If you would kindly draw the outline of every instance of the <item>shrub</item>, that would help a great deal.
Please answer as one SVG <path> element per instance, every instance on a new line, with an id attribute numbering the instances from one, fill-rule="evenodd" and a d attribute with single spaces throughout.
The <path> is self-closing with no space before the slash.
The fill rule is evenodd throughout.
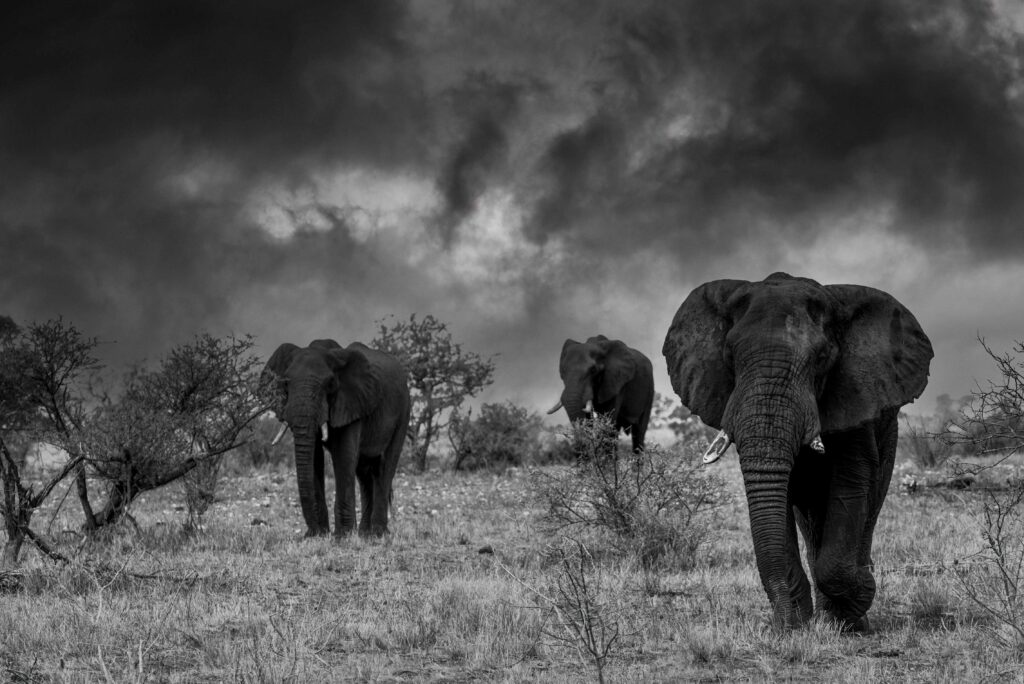
<path id="1" fill-rule="evenodd" d="M 1019 653 L 1024 651 L 1024 561 L 1024 482 L 1012 476 L 1004 489 L 991 489 L 985 492 L 980 512 L 982 549 L 953 567 L 960 593 L 992 619 L 991 635 L 1003 645 Z M 975 389 L 969 401 L 962 402 L 959 415 L 947 429 L 946 437 L 962 454 L 989 457 L 982 462 L 959 461 L 953 465 L 958 472 L 976 475 L 999 466 L 1024 448 L 1024 365 L 1019 359 L 1024 353 L 1024 343 L 1016 341 L 1012 353 L 997 354 L 980 338 L 983 348 L 997 366 L 999 378 Z"/>
<path id="2" fill-rule="evenodd" d="M 904 456 L 921 468 L 932 469 L 942 466 L 952 456 L 953 448 L 951 443 L 940 436 L 945 427 L 945 423 L 940 422 L 937 416 L 928 417 L 922 416 L 914 416 L 902 413 L 899 419 L 904 423 L 899 435 L 898 451 Z"/>
<path id="3" fill-rule="evenodd" d="M 492 383 L 495 365 L 492 357 L 484 358 L 473 352 L 463 350 L 462 345 L 454 342 L 446 324 L 429 315 L 418 321 L 413 313 L 408 322 L 398 321 L 386 326 L 385 320 L 377 321 L 380 330 L 369 346 L 393 355 L 400 360 L 408 373 L 412 405 L 407 437 L 413 461 L 421 472 L 426 470 L 427 458 L 432 444 L 464 401 L 476 395 Z"/>
<path id="4" fill-rule="evenodd" d="M 453 450 L 453 470 L 472 470 L 487 468 L 502 470 L 538 461 L 541 451 L 540 435 L 542 428 L 541 416 L 511 402 L 484 404 L 480 407 L 479 415 L 474 418 L 471 410 L 464 416 L 456 411 L 450 420 L 448 432 Z"/>
<path id="5" fill-rule="evenodd" d="M 634 455 L 627 448 L 608 450 L 607 441 L 613 426 L 606 416 L 572 424 L 567 438 L 572 440 L 580 457 L 576 466 L 555 472 L 536 472 L 535 490 L 546 510 L 545 521 L 552 533 L 559 533 L 571 539 L 595 535 L 606 538 L 615 552 L 632 556 L 646 569 L 671 566 L 692 567 L 698 548 L 707 541 L 710 524 L 707 513 L 725 503 L 724 483 L 718 476 L 705 473 L 700 467 L 700 451 L 693 446 L 678 445 L 669 451 L 653 445 L 642 454 Z"/>

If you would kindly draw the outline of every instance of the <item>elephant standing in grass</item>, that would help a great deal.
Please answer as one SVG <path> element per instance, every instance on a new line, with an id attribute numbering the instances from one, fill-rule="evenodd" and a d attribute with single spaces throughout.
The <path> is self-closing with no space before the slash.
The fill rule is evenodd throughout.
<path id="1" fill-rule="evenodd" d="M 336 485 L 335 510 L 335 535 L 340 537 L 353 531 L 355 524 L 355 482 L 359 483 L 362 505 L 359 534 L 383 535 L 387 530 L 393 480 L 404 442 L 410 413 L 410 398 L 405 370 L 396 358 L 357 342 L 343 348 L 334 340 L 314 340 L 305 349 L 285 342 L 273 354 L 263 370 L 261 381 L 274 393 L 274 410 L 282 425 L 274 443 L 290 428 L 294 439 L 299 496 L 308 536 L 326 535 L 330 532 L 324 480 L 324 448 L 331 453 Z"/>
<path id="2" fill-rule="evenodd" d="M 649 358 L 637 350 L 629 347 L 620 340 L 610 340 L 601 334 L 582 343 L 571 339 L 565 340 L 560 357 L 559 371 L 564 387 L 560 401 L 547 413 L 552 414 L 564 407 L 570 422 L 578 421 L 595 413 L 612 415 L 617 429 L 624 430 L 631 435 L 634 452 L 642 452 L 654 397 L 653 368 Z"/>
<path id="3" fill-rule="evenodd" d="M 875 525 L 889 485 L 895 458 L 898 410 L 925 390 L 933 347 L 911 312 L 886 292 L 857 285 L 823 285 L 777 272 L 758 284 L 740 280 L 716 280 L 696 288 L 681 305 L 666 336 L 663 349 L 673 386 L 684 404 L 709 425 L 722 430 L 705 455 L 706 463 L 717 458 L 734 441 L 743 475 L 757 565 L 777 626 L 794 627 L 809 620 L 813 606 L 852 629 L 868 629 L 866 614 L 875 596 L 871 549 Z M 814 599 L 799 557 L 797 526 L 801 532 L 815 591 Z"/>

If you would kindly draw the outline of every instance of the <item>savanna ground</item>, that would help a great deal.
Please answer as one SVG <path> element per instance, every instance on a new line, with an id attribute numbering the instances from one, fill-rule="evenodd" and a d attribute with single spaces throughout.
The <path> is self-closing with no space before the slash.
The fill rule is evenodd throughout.
<path id="1" fill-rule="evenodd" d="M 395 482 L 392 532 L 384 541 L 304 539 L 293 473 L 282 467 L 225 477 L 200 531 L 186 531 L 180 486 L 149 493 L 132 507 L 135 522 L 95 540 L 81 538 L 72 494 L 54 516 L 59 497 L 35 519 L 74 560 L 69 566 L 56 565 L 29 548 L 18 574 L 5 576 L 0 591 L 0 675 L 12 681 L 234 681 L 257 682 L 398 681 L 596 681 L 595 658 L 578 650 L 550 605 L 563 566 L 554 550 L 565 545 L 539 523 L 545 511 L 536 497 L 536 476 L 523 468 L 503 473 L 401 472 Z M 586 577 L 607 636 L 618 631 L 603 669 L 606 681 L 1022 681 L 1024 656 L 998 639 L 999 625 L 964 594 L 953 567 L 964 567 L 982 546 L 979 492 L 926 488 L 907 495 L 900 484 L 911 467 L 900 463 L 875 539 L 877 591 L 870 634 L 842 634 L 824 621 L 785 635 L 768 628 L 768 604 L 756 573 L 738 465 L 733 452 L 713 467 L 735 497 L 709 513 L 710 538 L 689 562 L 655 572 L 645 571 L 633 558 L 598 554 Z"/>

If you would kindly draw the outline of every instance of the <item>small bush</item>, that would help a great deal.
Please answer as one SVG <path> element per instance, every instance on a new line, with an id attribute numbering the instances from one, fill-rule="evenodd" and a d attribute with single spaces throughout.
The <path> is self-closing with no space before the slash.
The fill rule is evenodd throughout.
<path id="1" fill-rule="evenodd" d="M 900 419 L 904 423 L 900 431 L 898 451 L 918 466 L 925 469 L 934 469 L 944 465 L 953 453 L 953 445 L 947 440 L 942 438 L 942 431 L 946 428 L 946 424 L 939 421 L 939 416 L 930 417 L 901 414 Z"/>
<path id="2" fill-rule="evenodd" d="M 613 551 L 634 557 L 645 569 L 692 567 L 698 550 L 707 541 L 710 524 L 706 513 L 726 502 L 723 480 L 700 469 L 700 452 L 693 446 L 676 446 L 670 452 L 654 445 L 638 456 L 626 448 L 609 450 L 607 443 L 612 426 L 607 417 L 574 423 L 568 436 L 581 456 L 575 467 L 553 472 L 537 472 L 535 490 L 546 510 L 545 522 L 552 530 L 572 539 L 596 535 L 608 539 Z"/>
<path id="3" fill-rule="evenodd" d="M 500 470 L 538 461 L 541 451 L 540 437 L 542 425 L 540 416 L 510 402 L 482 404 L 478 417 L 473 418 L 471 410 L 464 416 L 457 412 L 453 413 L 448 429 L 453 452 L 453 470 L 472 470 L 487 468 Z"/>

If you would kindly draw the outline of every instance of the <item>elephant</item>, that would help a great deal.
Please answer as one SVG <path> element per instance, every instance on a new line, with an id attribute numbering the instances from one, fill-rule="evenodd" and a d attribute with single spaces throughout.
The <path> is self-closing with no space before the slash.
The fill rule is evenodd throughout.
<path id="1" fill-rule="evenodd" d="M 344 348 L 332 339 L 317 339 L 303 349 L 291 343 L 282 343 L 271 356 L 261 374 L 261 384 L 271 391 L 274 412 L 282 424 L 274 443 L 290 428 L 294 437 L 296 469 L 300 502 L 308 537 L 330 534 L 324 482 L 324 447 L 331 453 L 336 485 L 335 508 L 335 537 L 351 534 L 355 526 L 355 481 L 359 483 L 362 505 L 359 534 L 381 536 L 387 532 L 393 480 L 406 436 L 410 412 L 410 398 L 406 371 L 395 357 L 355 342 Z"/>
<path id="2" fill-rule="evenodd" d="M 594 413 L 609 414 L 614 418 L 616 428 L 631 435 L 633 452 L 642 452 L 654 397 L 653 366 L 648 356 L 618 340 L 610 340 L 601 334 L 581 343 L 568 338 L 563 345 L 558 370 L 565 386 L 560 399 L 547 413 L 552 414 L 564 407 L 570 422 L 574 422 Z"/>
<path id="3" fill-rule="evenodd" d="M 867 612 L 876 594 L 871 549 L 875 525 L 889 486 L 895 458 L 898 409 L 918 397 L 925 388 L 933 353 L 930 341 L 911 312 L 887 292 L 859 285 L 822 285 L 811 279 L 776 272 L 760 282 L 724 279 L 707 282 L 691 292 L 676 313 L 662 345 L 672 385 L 683 403 L 705 423 L 722 431 L 709 448 L 704 462 L 716 459 L 734 442 L 743 478 L 758 573 L 772 608 L 772 623 L 788 629 L 807 623 L 816 609 L 850 630 L 869 630 Z M 800 560 L 796 527 L 803 537 L 807 562 L 814 584 L 814 597 Z"/>

